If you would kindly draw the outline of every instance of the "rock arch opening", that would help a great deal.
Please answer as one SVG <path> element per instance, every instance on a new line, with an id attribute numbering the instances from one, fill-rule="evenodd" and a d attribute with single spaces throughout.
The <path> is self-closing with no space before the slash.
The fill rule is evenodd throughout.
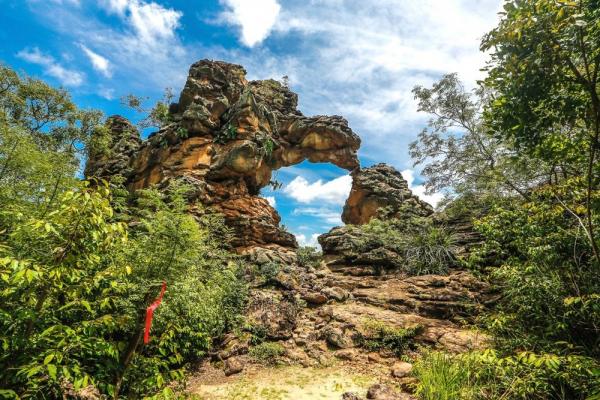
<path id="1" fill-rule="evenodd" d="M 258 193 L 272 181 L 273 171 L 299 164 L 306 160 L 315 163 L 330 163 L 349 172 L 359 167 L 357 152 L 360 146 L 360 138 L 349 128 L 346 120 L 339 116 L 320 116 L 306 117 L 297 108 L 298 96 L 282 83 L 274 80 L 246 81 L 244 67 L 219 61 L 201 60 L 190 67 L 188 78 L 177 103 L 172 104 L 169 109 L 169 123 L 141 142 L 138 131 L 123 117 L 111 117 L 107 122 L 111 134 L 110 157 L 105 154 L 90 154 L 85 175 L 107 178 L 116 173 L 125 177 L 128 187 L 133 190 L 155 185 L 165 187 L 171 179 L 183 179 L 195 189 L 192 203 L 198 203 L 222 214 L 234 233 L 233 245 L 241 254 L 255 247 L 294 249 L 298 244 L 293 235 L 279 227 L 280 217 L 273 207 Z"/>
<path id="2" fill-rule="evenodd" d="M 305 246 L 320 247 L 317 241 L 317 236 L 327 232 L 332 228 L 343 224 L 341 218 L 343 207 L 348 197 L 352 183 L 352 178 L 348 171 L 331 164 L 312 163 L 307 160 L 297 165 L 283 168 L 273 172 L 273 179 L 277 184 L 263 188 L 260 193 L 277 211 L 281 218 L 281 224 L 283 229 L 295 235 L 298 245 Z"/>

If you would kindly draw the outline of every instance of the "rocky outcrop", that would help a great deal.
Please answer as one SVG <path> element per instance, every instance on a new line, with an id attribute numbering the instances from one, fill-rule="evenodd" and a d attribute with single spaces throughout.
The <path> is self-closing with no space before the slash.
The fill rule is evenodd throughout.
<path id="1" fill-rule="evenodd" d="M 156 185 L 163 188 L 172 179 L 183 179 L 196 190 L 192 201 L 223 214 L 226 222 L 234 231 L 234 247 L 241 252 L 249 251 L 256 246 L 291 248 L 297 247 L 294 236 L 279 227 L 280 217 L 265 199 L 258 196 L 259 190 L 270 183 L 272 170 L 309 160 L 313 162 L 330 162 L 345 169 L 354 170 L 359 166 L 357 154 L 361 139 L 349 128 L 346 119 L 338 116 L 324 116 L 306 117 L 297 109 L 298 96 L 276 80 L 246 81 L 246 72 L 242 66 L 218 61 L 201 60 L 191 66 L 187 81 L 178 102 L 169 107 L 169 122 L 142 143 L 127 120 L 113 116 L 106 124 L 112 134 L 109 156 L 92 154 L 86 168 L 86 176 L 109 178 L 117 174 L 124 175 L 129 189 L 134 190 Z"/>
<path id="2" fill-rule="evenodd" d="M 108 139 L 109 143 L 99 143 L 95 146 L 90 146 L 91 152 L 88 157 L 84 173 L 87 177 L 94 176 L 104 178 L 109 178 L 115 175 L 119 174 L 127 178 L 133 176 L 133 170 L 130 165 L 130 161 L 142 143 L 138 129 L 126 119 L 120 116 L 111 116 L 105 121 L 105 126 L 110 135 L 106 136 L 102 135 L 97 135 L 93 138 L 99 140 Z"/>
<path id="3" fill-rule="evenodd" d="M 433 212 L 432 206 L 421 200 L 410 191 L 408 184 L 399 171 L 388 165 L 381 163 L 368 168 L 356 170 L 352 173 L 353 182 L 350 194 L 343 208 L 342 221 L 347 224 L 361 225 L 367 223 L 373 218 L 384 212 L 386 218 L 395 218 L 399 219 L 406 218 L 408 213 L 414 216 L 430 216 Z"/>

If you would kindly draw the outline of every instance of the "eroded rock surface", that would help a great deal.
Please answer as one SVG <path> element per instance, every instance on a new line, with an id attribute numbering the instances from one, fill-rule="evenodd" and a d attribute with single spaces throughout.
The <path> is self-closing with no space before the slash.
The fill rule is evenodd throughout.
<path id="1" fill-rule="evenodd" d="M 353 171 L 352 175 L 353 181 L 350 194 L 343 208 L 342 221 L 347 224 L 361 225 L 367 223 L 385 209 L 385 217 L 401 219 L 408 217 L 407 213 L 417 216 L 430 216 L 433 212 L 433 208 L 427 203 L 421 200 L 409 190 L 408 184 L 399 171 L 388 165 L 381 163 L 370 167 Z"/>
<path id="2" fill-rule="evenodd" d="M 330 162 L 349 171 L 359 167 L 357 152 L 361 140 L 348 126 L 347 121 L 339 116 L 321 116 L 307 117 L 297 110 L 297 95 L 276 80 L 246 81 L 246 72 L 242 66 L 218 61 L 203 60 L 191 65 L 187 81 L 177 104 L 171 104 L 169 117 L 171 122 L 142 142 L 133 127 L 122 117 L 111 117 L 107 126 L 112 134 L 109 155 L 92 154 L 86 168 L 86 175 L 107 178 L 119 174 L 124 176 L 131 191 L 155 185 L 164 186 L 174 178 L 183 179 L 195 188 L 195 201 L 223 214 L 227 224 L 234 229 L 234 247 L 243 253 L 254 247 L 270 247 L 293 248 L 297 246 L 294 236 L 279 227 L 280 217 L 267 201 L 259 196 L 259 190 L 270 183 L 272 170 L 309 160 L 315 162 Z"/>

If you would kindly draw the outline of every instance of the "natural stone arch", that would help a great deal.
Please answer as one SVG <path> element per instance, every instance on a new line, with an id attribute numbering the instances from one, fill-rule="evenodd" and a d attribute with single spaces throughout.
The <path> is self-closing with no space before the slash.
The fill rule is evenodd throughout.
<path id="1" fill-rule="evenodd" d="M 321 116 L 307 117 L 297 110 L 297 95 L 276 80 L 246 81 L 244 68 L 238 65 L 217 61 L 203 60 L 191 65 L 187 81 L 177 103 L 170 105 L 170 115 L 172 122 L 142 142 L 136 129 L 122 117 L 110 117 L 107 123 L 113 135 L 111 157 L 91 154 L 86 169 L 86 175 L 104 177 L 116 174 L 124 175 L 129 189 L 134 190 L 154 185 L 165 186 L 170 179 L 183 179 L 195 188 L 194 200 L 223 214 L 226 222 L 234 231 L 233 246 L 240 252 L 245 252 L 254 247 L 279 248 L 293 248 L 297 246 L 294 236 L 279 228 L 280 217 L 264 198 L 258 197 L 259 189 L 269 184 L 272 171 L 282 167 L 294 165 L 306 160 L 313 162 L 330 162 L 351 172 L 359 167 L 357 152 L 360 146 L 360 138 L 349 128 L 346 120 L 339 116 Z"/>

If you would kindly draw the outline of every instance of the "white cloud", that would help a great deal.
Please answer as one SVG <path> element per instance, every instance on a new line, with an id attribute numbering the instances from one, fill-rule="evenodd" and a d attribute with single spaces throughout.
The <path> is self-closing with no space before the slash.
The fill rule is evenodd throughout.
<path id="1" fill-rule="evenodd" d="M 320 179 L 310 184 L 303 176 L 298 176 L 283 188 L 283 193 L 301 203 L 307 204 L 315 202 L 320 202 L 338 205 L 343 205 L 350 191 L 352 183 L 352 179 L 348 174 L 334 179 L 325 183 Z"/>
<path id="2" fill-rule="evenodd" d="M 252 47 L 260 43 L 268 36 L 277 20 L 280 13 L 281 7 L 276 0 L 221 0 L 220 2 L 229 9 L 221 14 L 221 19 L 232 25 L 239 26 L 241 30 L 241 42 L 248 47 Z"/>
<path id="3" fill-rule="evenodd" d="M 99 95 L 107 100 L 111 100 L 115 99 L 115 90 L 112 88 L 100 87 L 98 90 L 98 95 Z"/>
<path id="4" fill-rule="evenodd" d="M 117 14 L 126 21 L 135 33 L 140 42 L 150 45 L 154 44 L 158 41 L 175 37 L 175 31 L 180 25 L 179 21 L 183 14 L 179 11 L 164 7 L 156 2 L 147 2 L 140 0 L 103 0 L 101 3 L 107 11 Z"/>
<path id="5" fill-rule="evenodd" d="M 402 175 L 407 182 L 410 190 L 422 200 L 423 200 L 435 207 L 444 198 L 443 194 L 438 192 L 431 194 L 426 194 L 426 189 L 424 185 L 414 185 L 415 179 L 415 175 L 413 170 L 407 169 L 401 172 Z"/>
<path id="6" fill-rule="evenodd" d="M 272 207 L 276 207 L 276 200 L 274 196 L 266 196 L 264 197 Z"/>
<path id="7" fill-rule="evenodd" d="M 109 78 L 112 76 L 111 66 L 109 60 L 93 51 L 81 43 L 80 45 L 81 48 L 92 64 L 94 69 L 99 72 L 106 77 Z"/>
<path id="8" fill-rule="evenodd" d="M 320 219 L 330 225 L 342 225 L 341 216 L 341 210 L 324 207 L 301 207 L 293 210 L 292 215 L 301 215 L 308 216 Z"/>
<path id="9" fill-rule="evenodd" d="M 469 87 L 484 75 L 480 70 L 487 56 L 479 51 L 480 38 L 495 25 L 503 0 L 482 0 L 477 2 L 464 0 L 424 0 L 420 1 L 384 0 L 369 3 L 362 0 L 288 0 L 282 3 L 282 10 L 274 28 L 280 37 L 292 40 L 294 44 L 284 55 L 294 57 L 296 68 L 288 74 L 294 76 L 294 88 L 300 92 L 300 105 L 307 114 L 340 114 L 348 119 L 352 128 L 363 137 L 362 157 L 390 163 L 402 169 L 409 166 L 407 145 L 416 135 L 428 117 L 418 112 L 411 90 L 416 85 L 429 85 L 446 73 L 457 72 Z M 265 55 L 256 55 L 258 65 L 265 62 Z"/>
<path id="10" fill-rule="evenodd" d="M 308 246 L 315 247 L 319 249 L 320 249 L 320 245 L 317 240 L 317 239 L 319 235 L 318 233 L 313 233 L 309 238 L 304 234 L 295 234 L 295 236 L 300 246 Z"/>
<path id="11" fill-rule="evenodd" d="M 78 71 L 65 68 L 60 64 L 51 56 L 43 53 L 36 47 L 30 49 L 26 48 L 17 53 L 17 57 L 18 57 L 28 62 L 42 66 L 44 69 L 44 73 L 55 78 L 66 86 L 78 86 L 83 83 L 85 75 Z"/>

